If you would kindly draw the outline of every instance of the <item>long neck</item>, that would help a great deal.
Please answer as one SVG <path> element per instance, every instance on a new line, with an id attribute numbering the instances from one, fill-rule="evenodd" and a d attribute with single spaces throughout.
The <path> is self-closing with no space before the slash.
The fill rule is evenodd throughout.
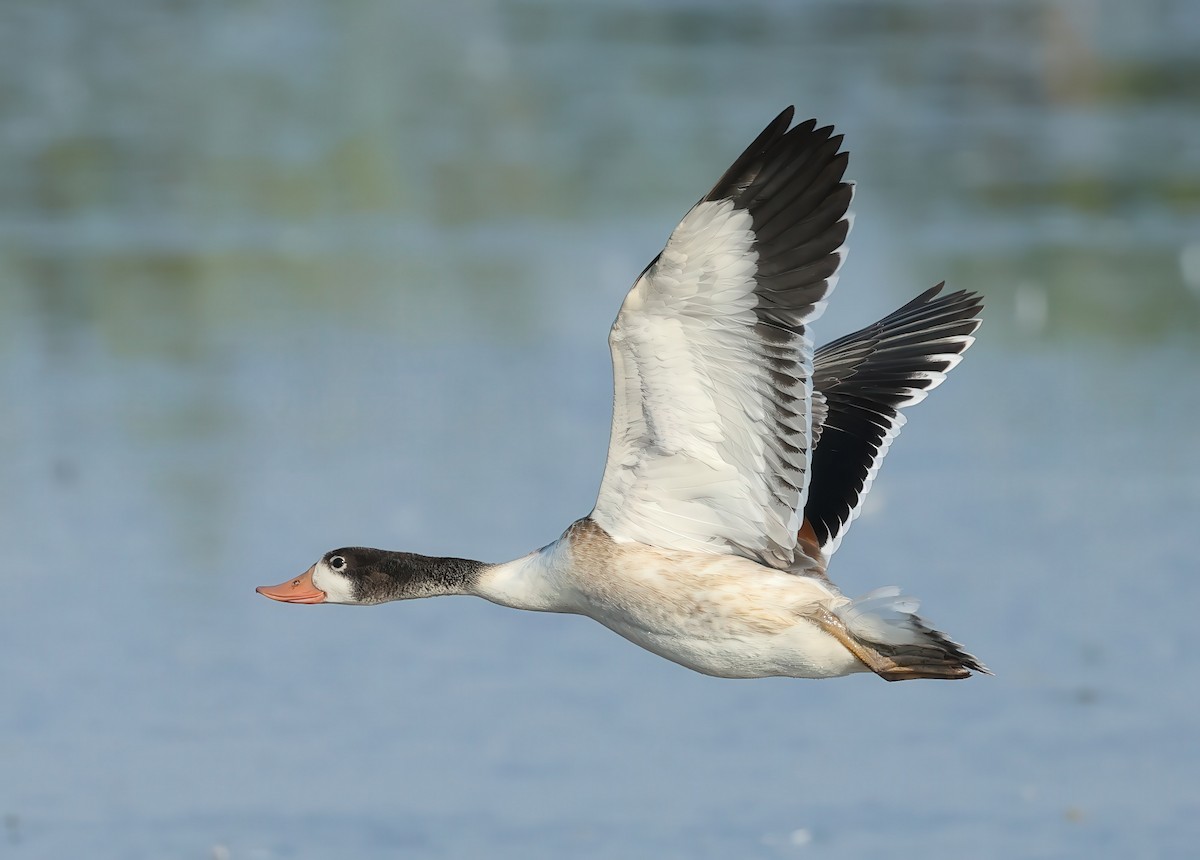
<path id="1" fill-rule="evenodd" d="M 568 578 L 560 567 L 554 543 L 547 547 L 510 562 L 481 566 L 469 592 L 498 604 L 514 608 L 539 611 L 571 612 L 576 611 L 571 600 Z"/>
<path id="2" fill-rule="evenodd" d="M 384 600 L 407 599 L 443 595 L 473 594 L 481 572 L 489 566 L 477 560 L 449 557 L 433 557 L 401 552 L 387 552 L 374 566 L 374 582 L 370 589 Z"/>

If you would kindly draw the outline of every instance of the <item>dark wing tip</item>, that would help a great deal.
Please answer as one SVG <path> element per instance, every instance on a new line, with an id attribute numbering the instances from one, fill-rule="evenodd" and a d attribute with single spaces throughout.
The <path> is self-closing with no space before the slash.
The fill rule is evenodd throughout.
<path id="1" fill-rule="evenodd" d="M 940 383 L 973 341 L 972 335 L 980 325 L 983 300 L 979 294 L 964 290 L 943 294 L 944 282 L 927 290 L 877 322 L 819 348 L 814 357 L 814 387 L 823 396 L 825 415 L 812 456 L 809 489 L 804 512 L 822 548 L 843 534 L 859 508 L 890 441 L 903 422 L 902 410 L 923 398 L 928 391 Z"/>
<path id="2" fill-rule="evenodd" d="M 794 106 L 789 106 L 780 112 L 744 150 L 701 200 L 719 200 L 728 197 L 731 189 L 747 185 L 754 179 L 750 169 L 769 147 L 786 133 L 794 117 Z"/>
<path id="3" fill-rule="evenodd" d="M 832 153 L 836 153 L 842 142 L 842 135 L 832 136 L 834 129 L 832 125 L 817 128 L 817 119 L 811 118 L 792 126 L 795 113 L 795 106 L 788 106 L 767 125 L 764 129 L 743 151 L 701 200 L 714 201 L 737 196 L 754 182 L 763 168 L 768 162 L 781 160 L 777 157 L 779 147 L 783 146 L 799 152 L 827 141 L 832 143 Z"/>

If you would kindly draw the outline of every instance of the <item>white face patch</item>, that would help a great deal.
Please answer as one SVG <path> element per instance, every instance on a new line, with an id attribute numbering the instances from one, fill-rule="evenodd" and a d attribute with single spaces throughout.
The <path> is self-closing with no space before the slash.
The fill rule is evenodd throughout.
<path id="1" fill-rule="evenodd" d="M 352 583 L 346 576 L 330 568 L 325 560 L 321 560 L 316 565 L 313 572 L 313 582 L 315 586 L 326 594 L 326 602 L 344 604 L 354 604 L 358 602 L 353 595 Z"/>

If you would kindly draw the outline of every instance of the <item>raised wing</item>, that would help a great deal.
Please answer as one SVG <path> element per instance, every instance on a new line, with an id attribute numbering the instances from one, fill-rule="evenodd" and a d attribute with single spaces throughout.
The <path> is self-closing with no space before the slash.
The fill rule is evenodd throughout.
<path id="1" fill-rule="evenodd" d="M 956 366 L 975 339 L 971 336 L 979 326 L 982 300 L 978 294 L 962 291 L 940 296 L 941 283 L 874 324 L 818 348 L 814 361 L 814 451 L 801 535 L 802 550 L 823 568 L 859 511 L 891 442 L 906 421 L 901 409 L 920 402 Z"/>
<path id="2" fill-rule="evenodd" d="M 806 327 L 821 314 L 844 255 L 842 247 L 850 228 L 851 186 L 842 180 L 849 156 L 839 152 L 842 138 L 811 120 L 789 130 L 791 107 L 770 124 L 675 229 L 662 252 L 637 280 L 623 303 L 610 335 L 615 381 L 614 413 L 609 453 L 593 519 L 617 540 L 632 540 L 667 549 L 740 554 L 784 570 L 792 567 L 810 463 L 812 346 Z"/>

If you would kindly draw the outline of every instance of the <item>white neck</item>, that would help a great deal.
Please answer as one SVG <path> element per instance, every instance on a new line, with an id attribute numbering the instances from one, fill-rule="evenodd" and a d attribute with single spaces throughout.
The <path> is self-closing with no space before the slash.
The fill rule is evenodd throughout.
<path id="1" fill-rule="evenodd" d="M 514 608 L 538 611 L 575 612 L 569 574 L 564 565 L 564 553 L 560 551 L 559 541 L 513 561 L 488 566 L 478 575 L 471 592 L 494 603 Z"/>

